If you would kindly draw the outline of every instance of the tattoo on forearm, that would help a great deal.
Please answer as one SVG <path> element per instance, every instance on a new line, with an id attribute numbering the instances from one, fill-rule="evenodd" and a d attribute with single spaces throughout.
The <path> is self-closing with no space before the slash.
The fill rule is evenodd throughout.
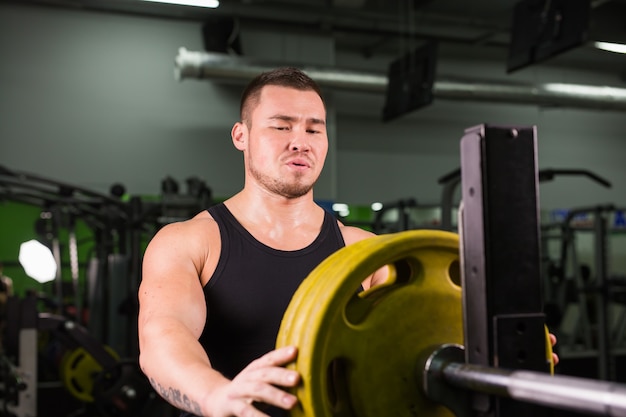
<path id="1" fill-rule="evenodd" d="M 158 383 L 154 378 L 150 378 L 150 382 L 159 395 L 173 405 L 180 409 L 201 416 L 201 410 L 200 405 L 196 402 L 191 400 L 188 396 L 183 394 L 177 389 L 171 387 L 167 388 Z"/>

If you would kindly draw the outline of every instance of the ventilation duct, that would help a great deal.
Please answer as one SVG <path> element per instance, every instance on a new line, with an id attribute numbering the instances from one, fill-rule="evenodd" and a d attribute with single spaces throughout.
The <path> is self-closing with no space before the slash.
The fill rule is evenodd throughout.
<path id="1" fill-rule="evenodd" d="M 456 80 L 436 80 L 433 89 L 434 96 L 441 99 L 507 103 L 569 108 L 590 109 L 626 110 L 626 89 L 613 87 L 557 83 L 531 84 Z M 225 81 L 246 82 L 260 73 L 284 64 L 256 63 L 245 58 L 233 57 L 226 54 L 189 51 L 181 47 L 175 59 L 175 78 L 179 80 L 188 79 L 208 79 Z M 350 91 L 377 93 L 385 94 L 387 87 L 387 75 L 383 74 L 299 65 L 301 69 L 318 82 L 320 86 Z"/>

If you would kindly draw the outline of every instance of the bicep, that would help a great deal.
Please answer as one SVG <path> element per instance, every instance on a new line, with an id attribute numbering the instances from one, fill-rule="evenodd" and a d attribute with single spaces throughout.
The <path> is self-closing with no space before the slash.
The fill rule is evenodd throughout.
<path id="1" fill-rule="evenodd" d="M 139 289 L 139 322 L 140 328 L 147 323 L 155 324 L 182 325 L 198 339 L 203 329 L 206 317 L 206 308 L 203 291 L 199 277 L 198 266 L 194 260 L 194 244 L 188 245 L 176 234 L 177 230 L 161 230 L 150 243 L 144 255 L 142 270 L 142 279 Z"/>

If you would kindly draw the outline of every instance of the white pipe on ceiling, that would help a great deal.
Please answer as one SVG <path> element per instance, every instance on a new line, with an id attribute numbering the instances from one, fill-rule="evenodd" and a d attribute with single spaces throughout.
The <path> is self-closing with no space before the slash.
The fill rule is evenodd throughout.
<path id="1" fill-rule="evenodd" d="M 626 110 L 626 89 L 613 87 L 558 83 L 532 84 L 458 80 L 436 80 L 433 87 L 433 97 L 443 99 L 522 104 L 545 106 L 590 109 Z M 255 76 L 285 63 L 261 63 L 220 53 L 198 52 L 180 48 L 175 59 L 175 78 L 179 80 L 188 79 L 211 79 L 215 80 L 247 82 Z M 358 92 L 385 93 L 387 88 L 387 75 L 383 74 L 299 65 L 301 69 L 318 82 L 320 86 Z"/>

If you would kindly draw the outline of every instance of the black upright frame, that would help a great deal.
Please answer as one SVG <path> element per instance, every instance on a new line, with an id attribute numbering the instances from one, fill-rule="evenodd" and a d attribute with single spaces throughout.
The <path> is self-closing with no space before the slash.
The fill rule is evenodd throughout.
<path id="1" fill-rule="evenodd" d="M 536 128 L 503 126 L 481 125 L 466 130 L 461 142 L 462 208 L 460 212 L 460 222 L 464 323 L 466 362 L 493 367 L 539 371 L 548 371 L 543 295 L 540 274 L 540 236 Z M 536 406 L 507 399 L 475 394 L 472 407 L 480 416 L 543 416 L 546 411 Z"/>

